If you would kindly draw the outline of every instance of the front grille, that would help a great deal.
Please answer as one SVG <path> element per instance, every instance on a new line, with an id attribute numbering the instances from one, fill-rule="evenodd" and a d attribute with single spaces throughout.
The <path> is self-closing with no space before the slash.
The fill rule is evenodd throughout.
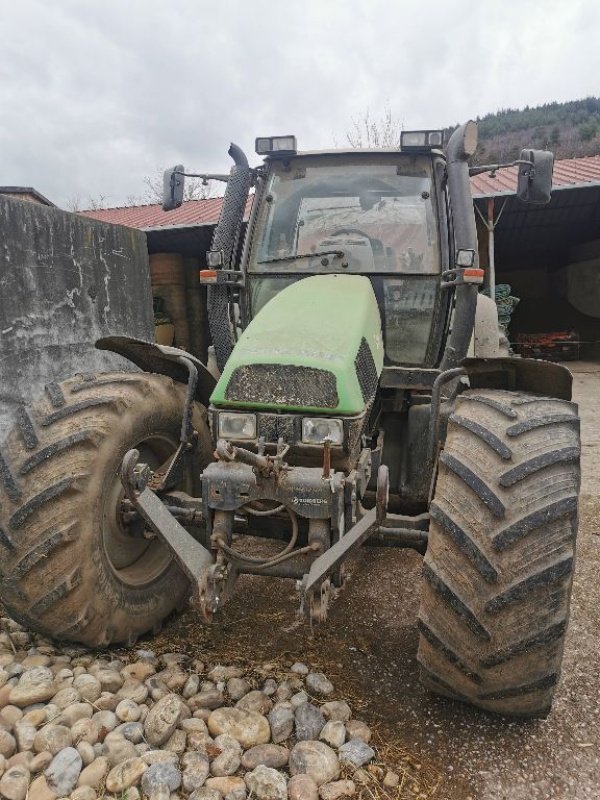
<path id="1" fill-rule="evenodd" d="M 335 375 L 328 371 L 315 368 L 292 365 L 266 364 L 253 364 L 237 367 L 233 372 L 226 389 L 225 396 L 227 400 L 242 403 L 259 403 L 269 405 L 282 405 L 299 407 L 328 408 L 335 408 L 339 402 Z"/>
<path id="2" fill-rule="evenodd" d="M 365 338 L 363 336 L 355 361 L 355 367 L 363 399 L 366 402 L 372 398 L 376 391 L 378 383 L 378 376 L 376 367 L 371 350 Z"/>

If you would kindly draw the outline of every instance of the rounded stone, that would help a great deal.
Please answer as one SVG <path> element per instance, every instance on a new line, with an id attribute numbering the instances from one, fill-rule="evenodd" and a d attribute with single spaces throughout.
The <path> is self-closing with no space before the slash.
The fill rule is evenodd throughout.
<path id="1" fill-rule="evenodd" d="M 91 787 L 87 786 L 82 786 L 72 791 L 70 796 L 70 800 L 96 800 L 97 795 L 95 790 Z M 132 799 L 128 793 L 128 800 L 132 800 Z"/>
<path id="2" fill-rule="evenodd" d="M 207 709 L 212 710 L 220 708 L 224 702 L 223 693 L 215 688 L 212 688 L 201 692 L 188 699 L 188 705 L 191 710 L 195 711 L 198 709 Z"/>
<path id="3" fill-rule="evenodd" d="M 355 739 L 359 739 L 368 744 L 371 740 L 372 734 L 370 729 L 364 722 L 356 720 L 349 720 L 346 724 L 347 739 L 350 740 Z"/>
<path id="4" fill-rule="evenodd" d="M 301 773 L 291 777 L 288 783 L 288 794 L 289 800 L 318 800 L 318 787 L 315 781 L 310 775 Z"/>
<path id="5" fill-rule="evenodd" d="M 230 678 L 237 677 L 242 677 L 244 673 L 243 669 L 239 667 L 231 666 L 215 665 L 208 673 L 208 679 L 211 681 L 226 681 Z"/>
<path id="6" fill-rule="evenodd" d="M 342 763 L 348 763 L 356 767 L 361 767 L 374 758 L 375 754 L 374 750 L 365 742 L 359 739 L 351 739 L 339 748 L 339 758 Z"/>
<path id="7" fill-rule="evenodd" d="M 89 765 L 95 759 L 95 754 L 93 745 L 88 742 L 83 741 L 77 744 L 76 748 L 82 759 L 84 767 Z"/>
<path id="8" fill-rule="evenodd" d="M 335 780 L 339 777 L 340 765 L 336 753 L 327 745 L 321 741 L 299 741 L 292 750 L 289 759 L 289 770 L 291 775 L 308 774 L 318 786 Z"/>
<path id="9" fill-rule="evenodd" d="M 196 674 L 190 674 L 187 678 L 182 690 L 182 696 L 187 699 L 191 698 L 193 696 L 198 693 L 200 682 L 200 677 Z"/>
<path id="10" fill-rule="evenodd" d="M 0 724 L 10 731 L 12 731 L 16 723 L 22 720 L 24 715 L 22 710 L 15 706 L 8 705 L 4 707 L 0 713 Z"/>
<path id="11" fill-rule="evenodd" d="M 119 700 L 114 694 L 106 692 L 102 692 L 100 696 L 94 703 L 94 708 L 100 711 L 109 711 L 113 712 L 118 704 Z"/>
<path id="12" fill-rule="evenodd" d="M 118 733 L 123 736 L 126 740 L 130 741 L 134 744 L 140 744 L 144 739 L 144 729 L 142 723 L 138 722 L 129 722 L 121 725 L 115 729 L 115 733 Z"/>
<path id="13" fill-rule="evenodd" d="M 22 722 L 15 724 L 14 733 L 19 751 L 24 751 L 31 750 L 37 731 L 33 725 Z"/>
<path id="14" fill-rule="evenodd" d="M 211 777 L 207 779 L 206 784 L 207 788 L 215 789 L 225 796 L 231 792 L 241 789 L 245 791 L 246 785 L 243 779 L 236 776 L 230 776 L 228 777 Z"/>
<path id="15" fill-rule="evenodd" d="M 148 687 L 143 683 L 135 679 L 127 679 L 115 695 L 119 700 L 128 699 L 133 701 L 138 704 L 145 702 L 149 693 Z"/>
<path id="16" fill-rule="evenodd" d="M 318 708 L 312 704 L 308 703 L 304 703 L 295 710 L 295 723 L 296 739 L 300 741 L 317 739 L 326 722 L 325 718 Z"/>
<path id="17" fill-rule="evenodd" d="M 352 797 L 356 792 L 356 787 L 353 781 L 349 780 L 341 780 L 321 785 L 319 789 L 319 795 L 322 800 L 339 800 L 344 797 Z"/>
<path id="18" fill-rule="evenodd" d="M 60 709 L 65 709 L 70 706 L 81 701 L 81 696 L 78 690 L 72 687 L 66 687 L 59 690 L 52 698 L 52 703 Z"/>
<path id="19" fill-rule="evenodd" d="M 177 763 L 178 759 L 176 754 L 165 750 L 149 750 L 142 754 L 142 758 L 146 764 L 150 765 L 169 761 L 173 763 Z"/>
<path id="20" fill-rule="evenodd" d="M 178 755 L 182 755 L 186 751 L 187 736 L 183 730 L 176 729 L 166 742 L 163 745 L 163 749 L 170 751 Z"/>
<path id="21" fill-rule="evenodd" d="M 252 711 L 264 715 L 268 714 L 273 706 L 271 699 L 262 691 L 255 690 L 249 692 L 236 703 L 236 708 L 248 711 Z"/>
<path id="22" fill-rule="evenodd" d="M 120 721 L 125 722 L 135 722 L 139 720 L 141 715 L 141 710 L 138 704 L 128 698 L 120 701 L 115 710 L 115 714 Z"/>
<path id="23" fill-rule="evenodd" d="M 306 692 L 302 690 L 293 695 L 290 699 L 290 703 L 292 708 L 296 709 L 301 705 L 308 702 L 309 700 L 308 696 Z"/>
<path id="24" fill-rule="evenodd" d="M 290 668 L 293 673 L 304 676 L 308 674 L 309 670 L 308 666 L 301 662 L 295 662 Z"/>
<path id="25" fill-rule="evenodd" d="M 29 788 L 28 796 L 29 800 L 55 800 L 56 795 L 49 787 L 44 775 L 41 775 L 34 779 Z"/>
<path id="26" fill-rule="evenodd" d="M 251 748 L 244 753 L 241 762 L 243 767 L 248 770 L 253 770 L 260 765 L 276 769 L 282 768 L 288 763 L 289 755 L 289 749 L 275 744 L 262 744 Z"/>
<path id="27" fill-rule="evenodd" d="M 64 708 L 63 712 L 58 719 L 56 723 L 71 727 L 78 721 L 84 719 L 91 719 L 94 712 L 93 707 L 89 704 L 76 702 Z"/>
<path id="28" fill-rule="evenodd" d="M 229 679 L 226 686 L 228 694 L 234 702 L 239 700 L 252 690 L 249 683 L 246 679 L 234 677 Z"/>
<path id="29" fill-rule="evenodd" d="M 206 787 L 200 787 L 191 793 L 188 800 L 222 800 L 223 796 L 220 791 Z M 244 788 L 245 791 L 245 785 Z"/>
<path id="30" fill-rule="evenodd" d="M 37 666 L 25 671 L 21 676 L 17 685 L 10 690 L 8 699 L 11 704 L 21 708 L 37 703 L 46 701 L 51 699 L 56 692 L 56 686 L 54 680 L 54 676 L 51 670 L 44 666 Z"/>
<path id="31" fill-rule="evenodd" d="M 7 800 L 25 800 L 30 780 L 30 772 L 24 765 L 10 767 L 3 775 L 0 779 L 0 794 Z"/>
<path id="32" fill-rule="evenodd" d="M 268 718 L 271 729 L 272 740 L 276 745 L 286 740 L 292 735 L 294 727 L 294 712 L 291 706 L 287 704 L 277 704 L 269 713 Z"/>
<path id="33" fill-rule="evenodd" d="M 124 679 L 120 673 L 115 670 L 105 669 L 101 669 L 96 672 L 95 676 L 100 684 L 102 691 L 113 693 L 117 692 L 123 686 Z"/>
<path id="34" fill-rule="evenodd" d="M 149 796 L 160 784 L 164 784 L 168 787 L 170 791 L 175 791 L 181 786 L 182 776 L 181 772 L 173 762 L 167 761 L 149 766 L 143 774 L 141 783 L 142 791 Z"/>
<path id="35" fill-rule="evenodd" d="M 79 777 L 77 786 L 87 786 L 97 790 L 101 786 L 110 768 L 110 765 L 106 757 L 100 756 L 83 769 Z"/>
<path id="36" fill-rule="evenodd" d="M 328 701 L 321 706 L 321 711 L 326 718 L 327 719 L 333 721 L 340 721 L 344 723 L 348 722 L 351 717 L 351 710 L 348 704 L 344 701 Z"/>
<path id="37" fill-rule="evenodd" d="M 106 789 L 111 792 L 122 792 L 138 782 L 148 768 L 144 761 L 140 757 L 135 757 L 122 762 L 113 768 L 106 777 Z"/>
<path id="38" fill-rule="evenodd" d="M 77 784 L 82 768 L 82 758 L 74 747 L 67 747 L 56 754 L 48 767 L 44 773 L 48 786 L 59 797 L 63 797 L 70 794 Z"/>
<path id="39" fill-rule="evenodd" d="M 125 739 L 120 735 L 112 733 L 105 739 L 103 746 L 103 755 L 107 758 L 111 768 L 127 760 L 129 760 L 137 756 L 137 752 L 133 743 Z"/>
<path id="40" fill-rule="evenodd" d="M 211 762 L 210 769 L 212 775 L 216 777 L 223 777 L 232 775 L 239 769 L 241 762 L 240 753 L 234 751 L 230 749 L 226 749 Z"/>
<path id="41" fill-rule="evenodd" d="M 169 694 L 157 702 L 149 711 L 144 724 L 144 730 L 146 739 L 149 744 L 154 747 L 159 747 L 169 739 L 175 730 L 181 717 L 183 704 L 181 698 L 177 695 L 173 694 Z"/>
<path id="42" fill-rule="evenodd" d="M 314 695 L 321 696 L 327 696 L 334 692 L 334 687 L 330 680 L 322 673 L 309 673 L 305 679 L 305 683 L 308 690 L 310 692 Z"/>
<path id="43" fill-rule="evenodd" d="M 319 739 L 323 741 L 335 749 L 339 748 L 344 744 L 346 737 L 346 729 L 344 723 L 340 721 L 332 721 L 328 721 L 320 732 Z"/>
<path id="44" fill-rule="evenodd" d="M 142 661 L 138 661 L 124 667 L 120 672 L 124 679 L 134 679 L 138 681 L 143 682 L 153 675 L 156 671 L 154 666 L 151 663 Z"/>
<path id="45" fill-rule="evenodd" d="M 37 753 L 48 751 L 55 755 L 65 748 L 69 748 L 72 744 L 72 735 L 70 729 L 65 726 L 49 724 L 37 732 L 33 742 L 33 750 Z"/>
<path id="46" fill-rule="evenodd" d="M 230 735 L 239 742 L 245 750 L 258 744 L 265 744 L 269 742 L 271 734 L 269 723 L 265 717 L 255 712 L 234 708 L 221 708 L 213 711 L 208 720 L 208 730 L 214 737 L 226 733 Z"/>
<path id="47" fill-rule="evenodd" d="M 263 765 L 259 765 L 252 771 L 245 775 L 245 782 L 247 787 L 251 794 L 259 800 L 287 800 L 287 782 L 283 774 L 276 770 Z"/>
<path id="48" fill-rule="evenodd" d="M 97 700 L 102 692 L 102 688 L 100 682 L 92 675 L 86 673 L 75 678 L 73 682 L 73 688 L 77 689 L 81 697 L 89 702 L 93 702 Z"/>
<path id="49" fill-rule="evenodd" d="M 187 792 L 192 792 L 202 787 L 209 775 L 210 769 L 210 763 L 208 757 L 198 751 L 190 751 L 184 755 L 182 759 L 183 775 L 183 789 Z"/>
<path id="50" fill-rule="evenodd" d="M 91 719 L 79 719 L 71 728 L 71 732 L 75 745 L 81 741 L 86 741 L 93 745 L 99 740 L 99 732 L 97 724 Z"/>
<path id="51" fill-rule="evenodd" d="M 43 771 L 48 767 L 51 762 L 53 757 L 51 753 L 47 751 L 45 751 L 33 757 L 29 764 L 29 770 L 31 774 L 36 774 Z"/>
<path id="52" fill-rule="evenodd" d="M 98 733 L 99 741 L 103 742 L 107 735 L 115 729 L 120 722 L 113 711 L 105 710 L 94 713 L 92 718 L 98 729 Z"/>

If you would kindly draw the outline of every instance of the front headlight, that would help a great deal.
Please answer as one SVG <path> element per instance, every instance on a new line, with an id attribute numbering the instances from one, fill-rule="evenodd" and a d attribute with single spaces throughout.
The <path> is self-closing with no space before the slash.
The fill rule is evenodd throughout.
<path id="1" fill-rule="evenodd" d="M 304 418 L 302 424 L 302 442 L 309 444 L 322 444 L 326 438 L 330 440 L 332 444 L 339 445 L 343 444 L 343 427 L 342 420 L 338 419 L 316 418 Z"/>
<path id="2" fill-rule="evenodd" d="M 244 413 L 232 413 L 220 412 L 218 418 L 218 437 L 224 439 L 245 440 L 256 439 L 256 415 Z"/>

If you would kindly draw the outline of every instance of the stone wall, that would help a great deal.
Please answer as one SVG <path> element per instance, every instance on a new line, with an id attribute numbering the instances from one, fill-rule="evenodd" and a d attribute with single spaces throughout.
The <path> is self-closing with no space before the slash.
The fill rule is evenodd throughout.
<path id="1" fill-rule="evenodd" d="M 63 380 L 75 373 L 135 368 L 119 356 L 96 350 L 93 343 L 99 338 L 111 334 L 129 335 L 152 341 L 154 330 L 146 238 L 142 232 L 95 221 L 57 209 L 0 195 L 0 439 L 12 424 L 15 407 L 20 403 L 31 404 L 49 382 Z"/>

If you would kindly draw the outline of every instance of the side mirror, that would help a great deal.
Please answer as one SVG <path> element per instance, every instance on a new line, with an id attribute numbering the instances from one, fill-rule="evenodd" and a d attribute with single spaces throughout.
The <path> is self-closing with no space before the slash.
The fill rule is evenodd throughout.
<path id="1" fill-rule="evenodd" d="M 548 203 L 551 199 L 552 179 L 554 157 L 552 152 L 543 150 L 532 150 L 526 149 L 521 152 L 520 161 L 525 163 L 518 163 L 518 174 L 517 195 L 519 199 L 526 203 L 543 205 Z"/>
<path id="2" fill-rule="evenodd" d="M 181 164 L 169 169 L 165 170 L 163 176 L 163 200 L 162 207 L 164 211 L 170 211 L 180 207 L 183 201 L 184 185 L 184 168 Z"/>

